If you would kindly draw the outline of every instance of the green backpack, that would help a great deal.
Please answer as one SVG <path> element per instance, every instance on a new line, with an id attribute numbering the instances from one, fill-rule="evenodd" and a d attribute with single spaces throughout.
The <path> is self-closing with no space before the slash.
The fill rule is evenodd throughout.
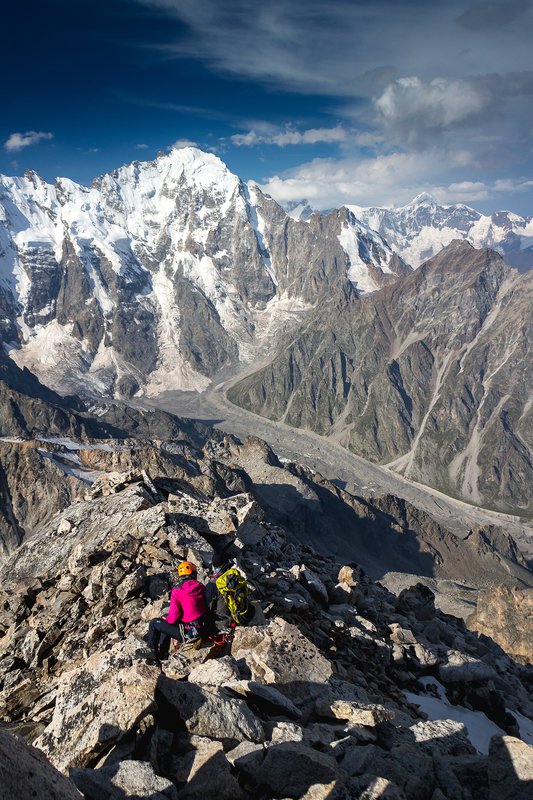
<path id="1" fill-rule="evenodd" d="M 234 622 L 239 625 L 246 624 L 249 620 L 251 616 L 251 607 L 248 599 L 249 591 L 246 580 L 235 568 L 231 568 L 216 579 L 216 585 L 219 592 L 223 598 Z"/>

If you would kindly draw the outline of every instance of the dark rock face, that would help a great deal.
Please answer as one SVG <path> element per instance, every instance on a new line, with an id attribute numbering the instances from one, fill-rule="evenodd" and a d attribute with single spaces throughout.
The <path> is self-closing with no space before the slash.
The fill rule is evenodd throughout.
<path id="1" fill-rule="evenodd" d="M 521 276 L 507 267 L 493 251 L 475 250 L 464 242 L 455 242 L 411 275 L 365 299 L 344 291 L 316 310 L 271 364 L 237 384 L 228 394 L 232 402 L 263 415 L 332 436 L 358 454 L 401 471 L 407 476 L 473 502 L 526 511 L 533 507 L 528 487 L 533 477 L 533 432 L 530 340 L 533 281 L 531 274 Z"/>

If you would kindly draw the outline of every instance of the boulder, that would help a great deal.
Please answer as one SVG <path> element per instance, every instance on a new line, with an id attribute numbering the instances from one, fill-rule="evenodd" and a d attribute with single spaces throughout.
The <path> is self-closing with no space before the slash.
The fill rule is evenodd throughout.
<path id="1" fill-rule="evenodd" d="M 440 664 L 438 669 L 440 680 L 445 684 L 458 682 L 463 683 L 478 681 L 486 681 L 498 677 L 493 667 L 483 661 L 474 658 L 461 651 L 453 650 L 448 650 L 445 662 Z"/>
<path id="2" fill-rule="evenodd" d="M 240 680 L 240 675 L 237 663 L 233 657 L 229 656 L 225 656 L 218 659 L 213 659 L 193 667 L 190 672 L 188 678 L 189 682 L 202 686 L 222 686 L 226 684 Z"/>
<path id="3" fill-rule="evenodd" d="M 477 754 L 454 756 L 444 755 L 435 750 L 433 757 L 436 778 L 440 788 L 446 797 L 470 800 L 486 799 L 488 795 L 488 757 Z M 502 794 L 502 798 L 507 796 Z"/>
<path id="4" fill-rule="evenodd" d="M 126 640 L 108 651 L 94 654 L 79 668 L 63 674 L 60 681 L 52 721 L 35 743 L 50 759 L 59 770 L 66 771 L 69 767 L 84 766 L 112 744 L 137 727 L 141 720 L 155 709 L 154 695 L 160 672 L 157 667 L 133 660 L 132 651 L 139 644 L 133 640 Z"/>
<path id="5" fill-rule="evenodd" d="M 344 565 L 340 570 L 338 576 L 338 582 L 341 584 L 345 584 L 350 587 L 357 587 L 361 578 L 360 571 L 359 567 L 355 566 L 348 566 Z"/>
<path id="6" fill-rule="evenodd" d="M 255 779 L 258 786 L 264 787 L 274 796 L 296 798 L 301 798 L 310 787 L 316 784 L 328 784 L 335 780 L 339 775 L 338 767 L 334 758 L 297 742 L 285 742 L 268 748 L 262 764 L 255 774 Z"/>
<path id="7" fill-rule="evenodd" d="M 426 752 L 432 753 L 436 750 L 442 755 L 461 755 L 474 754 L 476 751 L 468 738 L 467 730 L 464 724 L 450 719 L 420 721 L 409 728 L 409 738 L 413 737 L 415 742 Z"/>
<path id="8" fill-rule="evenodd" d="M 227 758 L 230 764 L 236 768 L 247 778 L 253 778 L 261 765 L 265 755 L 265 749 L 264 745 L 245 741 L 239 744 L 238 746 L 227 753 Z"/>
<path id="9" fill-rule="evenodd" d="M 57 770 L 40 750 L 27 744 L 20 738 L 0 728 L 0 797 L 16 800 L 81 800 L 82 796 L 74 784 Z"/>
<path id="10" fill-rule="evenodd" d="M 417 584 L 401 591 L 395 603 L 395 610 L 400 613 L 405 614 L 414 614 L 417 620 L 424 621 L 432 620 L 435 616 L 435 595 L 428 587 L 421 583 Z"/>
<path id="11" fill-rule="evenodd" d="M 180 681 L 172 680 L 162 675 L 158 685 L 158 690 L 166 701 L 175 709 L 189 733 L 237 744 L 244 739 L 255 742 L 262 742 L 264 738 L 264 731 L 259 721 L 248 707 L 244 701 L 228 697 L 219 689 L 209 689 Z"/>
<path id="12" fill-rule="evenodd" d="M 347 721 L 349 725 L 358 725 L 374 727 L 381 722 L 393 719 L 395 715 L 394 711 L 378 704 L 361 704 L 354 701 L 340 700 L 325 700 L 318 698 L 315 703 L 315 709 L 317 713 L 321 715 Z"/>
<path id="13" fill-rule="evenodd" d="M 402 791 L 409 800 L 429 800 L 435 787 L 435 778 L 432 757 L 422 752 L 416 747 L 409 745 L 400 745 L 386 751 L 376 747 L 373 751 L 366 772 L 391 780 Z"/>
<path id="14" fill-rule="evenodd" d="M 533 746 L 513 737 L 507 736 L 492 736 L 489 748 L 489 765 L 488 769 L 489 791 L 489 800 L 530 800 L 533 796 Z"/>
<path id="15" fill-rule="evenodd" d="M 178 794 L 177 789 L 171 781 L 155 774 L 152 766 L 147 762 L 131 760 L 127 760 L 114 764 L 110 764 L 98 769 L 71 769 L 70 774 L 73 781 L 87 800 L 136 800 L 147 797 L 151 800 L 177 800 Z"/>
<path id="16" fill-rule="evenodd" d="M 251 671 L 253 679 L 259 683 L 276 684 L 276 688 L 296 703 L 307 701 L 323 691 L 323 685 L 333 673 L 333 664 L 323 656 L 315 645 L 303 636 L 297 627 L 275 616 L 266 627 L 237 628 L 232 647 L 232 655 L 237 659 L 244 659 Z"/>
<path id="17" fill-rule="evenodd" d="M 299 577 L 301 581 L 315 600 L 316 600 L 324 606 L 327 606 L 328 602 L 328 592 L 322 580 L 308 567 L 304 565 L 301 569 Z"/>
<path id="18" fill-rule="evenodd" d="M 344 795 L 344 797 L 357 798 L 357 800 L 410 800 L 394 782 L 383 777 L 379 777 L 370 773 L 366 773 L 360 777 L 352 779 L 347 786 L 349 793 Z"/>

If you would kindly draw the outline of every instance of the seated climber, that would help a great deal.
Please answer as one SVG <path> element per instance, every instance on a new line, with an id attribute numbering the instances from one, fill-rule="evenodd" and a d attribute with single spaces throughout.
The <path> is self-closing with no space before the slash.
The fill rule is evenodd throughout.
<path id="1" fill-rule="evenodd" d="M 179 583 L 171 590 L 169 612 L 165 618 L 158 618 L 150 621 L 148 633 L 146 637 L 148 648 L 136 651 L 138 656 L 152 660 L 165 660 L 169 655 L 170 638 L 182 643 L 200 641 L 204 621 L 207 610 L 205 595 L 206 589 L 204 585 L 197 580 L 197 567 L 189 561 L 182 561 L 178 567 Z"/>
<path id="2" fill-rule="evenodd" d="M 229 631 L 237 625 L 247 625 L 252 619 L 255 613 L 255 609 L 249 598 L 249 590 L 246 580 L 235 567 L 232 561 L 227 555 L 215 553 L 212 558 L 210 569 L 210 578 L 206 586 L 206 602 L 209 610 L 208 629 L 211 635 Z"/>

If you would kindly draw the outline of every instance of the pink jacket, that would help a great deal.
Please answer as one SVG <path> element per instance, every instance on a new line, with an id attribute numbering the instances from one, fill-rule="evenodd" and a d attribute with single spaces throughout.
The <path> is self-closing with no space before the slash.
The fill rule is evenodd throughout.
<path id="1" fill-rule="evenodd" d="M 207 606 L 205 600 L 205 586 L 197 580 L 191 578 L 186 580 L 178 586 L 172 589 L 170 599 L 170 606 L 169 611 L 165 619 L 170 625 L 180 621 L 186 623 L 196 620 L 207 612 Z"/>

